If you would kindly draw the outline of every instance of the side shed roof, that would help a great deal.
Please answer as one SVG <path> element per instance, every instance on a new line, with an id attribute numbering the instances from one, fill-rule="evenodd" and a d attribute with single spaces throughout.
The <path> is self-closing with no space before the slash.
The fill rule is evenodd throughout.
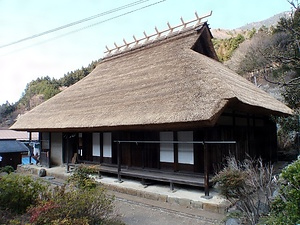
<path id="1" fill-rule="evenodd" d="M 21 142 L 17 140 L 0 140 L 0 153 L 10 153 L 23 152 L 27 152 L 28 150 L 27 146 Z"/>
<path id="2" fill-rule="evenodd" d="M 17 131 L 6 129 L 1 129 L 0 127 L 0 139 L 7 139 L 16 140 L 29 141 L 29 133 L 24 131 Z M 32 135 L 31 140 L 37 141 L 38 139 L 38 133 L 36 132 L 34 132 L 30 135 Z"/>

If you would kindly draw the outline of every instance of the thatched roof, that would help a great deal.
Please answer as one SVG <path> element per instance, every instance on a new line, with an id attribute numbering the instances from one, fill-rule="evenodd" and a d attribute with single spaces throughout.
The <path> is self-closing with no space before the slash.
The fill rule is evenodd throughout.
<path id="1" fill-rule="evenodd" d="M 217 61 L 211 42 L 211 34 L 206 23 L 195 29 L 188 29 L 133 48 L 104 58 L 94 70 L 88 76 L 19 118 L 12 128 L 18 130 L 46 131 L 95 130 L 129 129 L 146 128 L 170 128 L 178 125 L 185 126 L 193 125 L 202 126 L 213 126 L 221 113 L 228 107 L 240 109 L 245 109 L 250 113 L 256 113 L 282 115 L 291 114 L 292 110 L 252 84 Z"/>

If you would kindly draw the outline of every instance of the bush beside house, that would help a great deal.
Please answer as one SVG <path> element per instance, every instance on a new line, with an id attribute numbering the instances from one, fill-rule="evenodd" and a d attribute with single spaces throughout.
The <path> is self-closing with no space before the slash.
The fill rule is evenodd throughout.
<path id="1" fill-rule="evenodd" d="M 217 189 L 219 189 L 221 195 L 225 196 L 232 204 L 234 210 L 229 213 L 229 217 L 237 218 L 244 224 L 279 224 L 292 225 L 300 223 L 300 158 L 285 168 L 280 175 L 278 180 L 274 177 L 273 168 L 271 165 L 264 165 L 261 159 L 256 160 L 248 159 L 242 162 L 237 161 L 234 157 L 229 157 L 227 160 L 227 165 L 215 176 L 213 180 L 216 184 Z"/>
<path id="2" fill-rule="evenodd" d="M 80 169 L 80 171 L 73 174 L 81 174 L 76 176 L 74 180 L 70 179 L 70 185 L 66 185 L 54 188 L 46 182 L 40 179 L 34 179 L 30 176 L 21 175 L 12 173 L 2 176 L 0 184 L 0 224 L 32 224 L 36 225 L 43 224 L 77 224 L 81 225 L 98 224 L 109 224 L 111 225 L 122 224 L 114 214 L 113 211 L 114 206 L 112 197 L 108 197 L 104 188 L 97 185 L 88 185 L 95 182 L 82 173 L 89 170 Z M 85 181 L 78 181 L 82 176 Z M 88 184 L 86 185 L 76 185 L 77 182 L 81 184 Z"/>

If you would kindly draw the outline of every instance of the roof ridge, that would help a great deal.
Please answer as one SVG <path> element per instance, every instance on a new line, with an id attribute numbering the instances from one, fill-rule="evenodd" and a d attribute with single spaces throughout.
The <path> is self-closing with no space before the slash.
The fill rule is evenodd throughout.
<path id="1" fill-rule="evenodd" d="M 134 40 L 130 42 L 126 42 L 126 41 L 123 37 L 123 40 L 124 44 L 118 46 L 114 41 L 114 45 L 116 47 L 109 49 L 106 44 L 106 47 L 107 51 L 103 52 L 108 54 L 103 58 L 110 57 L 116 54 L 120 54 L 121 52 L 130 50 L 134 49 L 143 45 L 149 44 L 166 38 L 175 34 L 182 33 L 182 31 L 186 31 L 191 29 L 196 27 L 204 23 L 202 22 L 201 24 L 201 20 L 212 15 L 212 11 L 210 11 L 210 12 L 204 15 L 199 17 L 196 11 L 195 13 L 196 19 L 191 20 L 187 22 L 184 21 L 182 17 L 180 18 L 181 22 L 182 23 L 173 27 L 167 21 L 168 28 L 164 30 L 160 31 L 159 31 L 156 26 L 155 29 L 156 33 L 149 35 L 148 36 L 144 30 L 143 35 L 145 36 L 139 39 L 138 39 L 133 35 Z M 187 29 L 187 25 L 191 24 L 195 23 L 193 26 L 189 27 L 190 29 Z M 168 34 L 163 36 L 161 35 L 165 33 L 167 33 Z M 174 32 L 175 29 L 178 32 Z"/>
<path id="2" fill-rule="evenodd" d="M 189 27 L 183 30 L 172 32 L 174 33 L 167 35 L 169 36 L 162 36 L 153 40 L 150 40 L 146 42 L 134 45 L 134 46 L 129 48 L 125 48 L 121 50 L 117 50 L 113 53 L 112 54 L 108 54 L 101 59 L 104 60 L 109 60 L 116 57 L 123 56 L 128 53 L 131 53 L 137 51 L 142 48 L 147 48 L 154 45 L 161 44 L 163 41 L 168 40 L 172 40 L 175 38 L 180 37 L 184 37 L 181 35 L 190 35 L 191 33 L 191 31 L 197 31 L 202 27 L 204 26 L 205 22 L 203 22 L 195 28 L 193 27 Z"/>

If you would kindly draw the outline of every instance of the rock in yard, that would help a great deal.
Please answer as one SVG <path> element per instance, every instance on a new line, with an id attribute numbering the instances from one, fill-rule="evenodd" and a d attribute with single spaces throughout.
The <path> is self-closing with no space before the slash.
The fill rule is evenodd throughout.
<path id="1" fill-rule="evenodd" d="M 225 225 L 240 225 L 240 223 L 238 219 L 234 218 L 230 218 L 226 221 Z"/>
<path id="2" fill-rule="evenodd" d="M 41 177 L 45 177 L 46 175 L 46 170 L 44 169 L 40 169 L 38 173 L 38 176 Z"/>

